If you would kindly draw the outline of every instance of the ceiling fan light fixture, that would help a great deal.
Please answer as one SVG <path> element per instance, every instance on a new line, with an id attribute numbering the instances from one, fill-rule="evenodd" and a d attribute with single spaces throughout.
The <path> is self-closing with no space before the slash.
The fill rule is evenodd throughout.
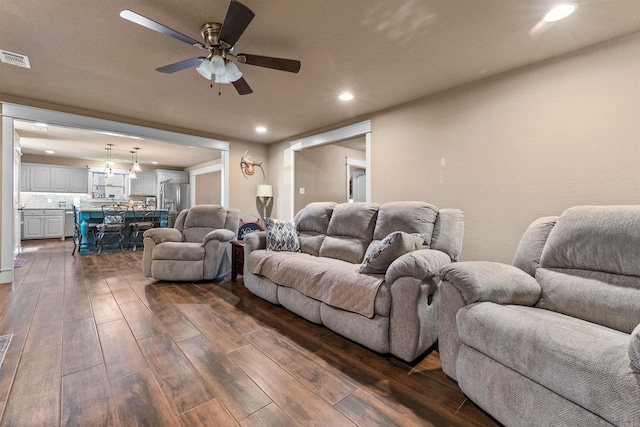
<path id="1" fill-rule="evenodd" d="M 243 74 L 233 62 L 228 62 L 225 67 L 226 71 L 226 75 L 228 78 L 229 82 L 234 82 L 242 78 Z"/>
<path id="2" fill-rule="evenodd" d="M 210 62 L 211 66 L 211 72 L 217 76 L 220 75 L 224 75 L 226 72 L 225 61 L 223 57 L 221 56 L 215 55 L 211 58 Z"/>
<path id="3" fill-rule="evenodd" d="M 229 78 L 227 74 L 222 74 L 218 75 L 215 75 L 215 83 L 225 84 L 229 84 L 230 82 Z"/>
<path id="4" fill-rule="evenodd" d="M 210 61 L 206 59 L 204 59 L 200 65 L 196 68 L 196 70 L 200 75 L 208 80 L 212 79 L 213 70 L 212 65 Z"/>

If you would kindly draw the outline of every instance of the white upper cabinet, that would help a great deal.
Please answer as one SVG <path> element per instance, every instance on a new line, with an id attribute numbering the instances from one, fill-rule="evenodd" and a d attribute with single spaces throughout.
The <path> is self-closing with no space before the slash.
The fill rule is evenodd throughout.
<path id="1" fill-rule="evenodd" d="M 30 168 L 29 179 L 29 191 L 40 192 L 50 192 L 50 176 L 51 168 L 47 166 L 32 165 Z"/>
<path id="2" fill-rule="evenodd" d="M 157 191 L 157 178 L 155 173 L 137 173 L 137 179 L 131 179 L 131 187 L 130 195 L 149 196 L 155 196 Z"/>
<path id="3" fill-rule="evenodd" d="M 40 192 L 73 193 L 88 193 L 88 172 L 86 168 L 80 168 L 34 164 L 21 164 L 21 178 L 20 187 L 21 191 Z"/>

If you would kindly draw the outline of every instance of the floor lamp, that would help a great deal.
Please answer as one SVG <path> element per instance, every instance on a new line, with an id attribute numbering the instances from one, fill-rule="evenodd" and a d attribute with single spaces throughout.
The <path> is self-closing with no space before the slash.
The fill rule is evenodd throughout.
<path id="1" fill-rule="evenodd" d="M 271 185 L 258 185 L 257 192 L 256 200 L 256 204 L 257 210 L 264 224 L 264 220 L 266 217 L 270 217 L 272 211 L 273 203 L 273 193 Z"/>

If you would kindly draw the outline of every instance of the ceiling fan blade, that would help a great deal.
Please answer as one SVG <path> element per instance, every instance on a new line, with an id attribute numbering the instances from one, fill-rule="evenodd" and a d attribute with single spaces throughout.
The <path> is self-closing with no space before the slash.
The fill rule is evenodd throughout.
<path id="1" fill-rule="evenodd" d="M 155 69 L 158 71 L 164 73 L 174 73 L 192 67 L 199 66 L 202 61 L 202 59 L 198 57 L 193 58 L 181 61 L 161 67 Z"/>
<path id="2" fill-rule="evenodd" d="M 301 65 L 301 61 L 279 58 L 240 53 L 236 56 L 239 62 L 242 63 L 269 68 L 284 71 L 295 73 L 299 72 Z"/>
<path id="3" fill-rule="evenodd" d="M 253 91 L 243 77 L 240 78 L 240 79 L 232 83 L 236 89 L 239 95 L 244 95 L 251 94 Z"/>
<path id="4" fill-rule="evenodd" d="M 189 37 L 178 32 L 130 10 L 124 10 L 119 13 L 121 17 L 137 24 L 158 32 L 169 36 L 193 46 L 204 48 L 203 44 Z"/>
<path id="5" fill-rule="evenodd" d="M 226 43 L 228 48 L 233 47 L 251 22 L 255 15 L 248 7 L 235 0 L 231 0 L 226 16 L 221 29 L 219 37 L 220 41 Z"/>

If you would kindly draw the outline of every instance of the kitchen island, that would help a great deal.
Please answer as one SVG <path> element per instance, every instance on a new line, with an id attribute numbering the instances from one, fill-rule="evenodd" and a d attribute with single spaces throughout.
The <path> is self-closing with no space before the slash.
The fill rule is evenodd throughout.
<path id="1" fill-rule="evenodd" d="M 91 251 L 90 248 L 95 249 L 95 237 L 91 231 L 90 233 L 90 224 L 101 224 L 104 220 L 102 208 L 78 208 L 78 222 L 80 225 L 81 234 L 83 243 L 79 249 L 80 255 L 89 255 Z M 167 209 L 156 209 L 154 217 L 159 225 L 159 226 L 163 228 L 167 226 Z M 125 230 L 129 230 L 129 225 L 134 219 L 134 212 L 130 207 L 126 214 Z M 124 245 L 128 246 L 129 235 L 126 232 Z"/>

